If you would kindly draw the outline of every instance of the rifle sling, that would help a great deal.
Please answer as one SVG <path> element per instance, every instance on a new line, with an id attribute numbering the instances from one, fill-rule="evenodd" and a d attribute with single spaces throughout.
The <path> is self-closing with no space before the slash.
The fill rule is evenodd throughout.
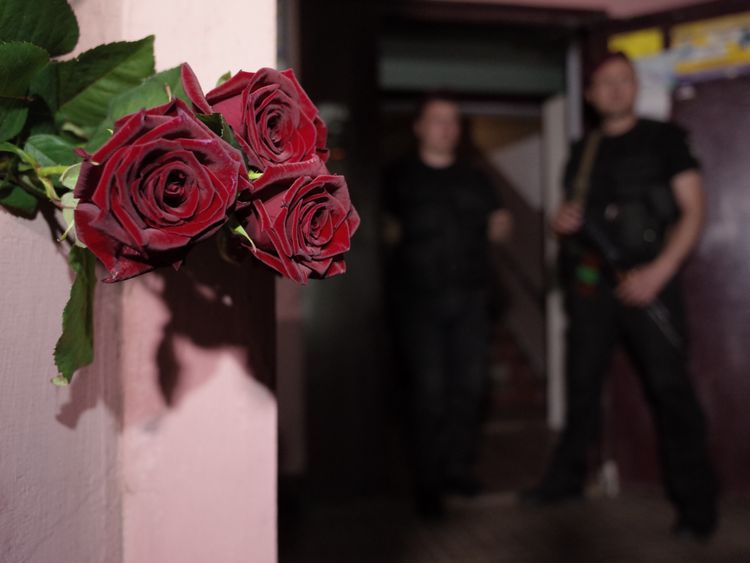
<path id="1" fill-rule="evenodd" d="M 596 129 L 590 133 L 586 140 L 580 163 L 574 181 L 573 188 L 572 201 L 584 205 L 590 189 L 592 169 L 602 136 L 601 130 Z"/>

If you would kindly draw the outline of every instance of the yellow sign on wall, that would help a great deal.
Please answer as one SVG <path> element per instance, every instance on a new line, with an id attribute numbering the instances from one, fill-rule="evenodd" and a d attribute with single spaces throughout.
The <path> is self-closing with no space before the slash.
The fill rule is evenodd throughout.
<path id="1" fill-rule="evenodd" d="M 672 47 L 677 55 L 675 69 L 676 73 L 682 75 L 736 69 L 750 66 L 750 12 L 706 20 L 675 26 L 672 31 Z"/>
<path id="2" fill-rule="evenodd" d="M 610 37 L 608 41 L 608 49 L 612 52 L 623 52 L 630 58 L 635 60 L 656 55 L 660 53 L 664 50 L 664 39 L 662 31 L 658 28 L 649 28 L 636 31 L 617 34 Z"/>

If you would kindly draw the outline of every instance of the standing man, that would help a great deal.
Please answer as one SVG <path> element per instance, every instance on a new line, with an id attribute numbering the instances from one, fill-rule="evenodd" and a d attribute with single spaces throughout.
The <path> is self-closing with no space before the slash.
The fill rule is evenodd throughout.
<path id="1" fill-rule="evenodd" d="M 461 119 L 458 104 L 449 97 L 436 95 L 425 98 L 419 108 L 413 129 L 418 142 L 417 153 L 390 170 L 385 179 L 387 219 L 385 237 L 393 248 L 390 279 L 400 355 L 410 379 L 410 411 L 418 511 L 425 517 L 440 517 L 443 511 L 443 493 L 451 492 L 470 496 L 479 493 L 479 485 L 472 471 L 479 437 L 480 405 L 487 377 L 490 332 L 488 290 L 491 273 L 489 244 L 506 238 L 510 230 L 510 216 L 502 207 L 495 190 L 484 174 L 459 158 L 457 153 L 461 132 Z"/>
<path id="2" fill-rule="evenodd" d="M 717 520 L 716 502 L 717 485 L 707 452 L 705 420 L 687 373 L 686 337 L 678 276 L 681 267 L 697 243 L 704 220 L 704 202 L 699 164 L 688 147 L 685 132 L 675 125 L 637 118 L 634 111 L 638 81 L 633 64 L 623 53 L 609 54 L 592 72 L 586 98 L 602 118 L 599 128 L 573 146 L 565 175 L 566 200 L 552 221 L 552 229 L 562 238 L 563 258 L 562 273 L 569 324 L 567 346 L 567 422 L 552 460 L 539 487 L 525 494 L 526 501 L 544 504 L 581 496 L 585 480 L 587 452 L 600 429 L 602 385 L 616 342 L 621 339 L 637 365 L 660 439 L 666 493 L 677 511 L 676 534 L 704 539 L 713 533 Z"/>

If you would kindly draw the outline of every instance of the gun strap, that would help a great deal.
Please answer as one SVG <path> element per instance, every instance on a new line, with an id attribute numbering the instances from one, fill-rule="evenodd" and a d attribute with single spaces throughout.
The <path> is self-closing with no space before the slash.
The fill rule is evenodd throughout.
<path id="1" fill-rule="evenodd" d="M 572 201 L 577 203 L 584 204 L 589 193 L 591 174 L 602 136 L 600 129 L 596 129 L 590 133 L 586 139 L 580 163 L 574 181 L 573 188 Z"/>

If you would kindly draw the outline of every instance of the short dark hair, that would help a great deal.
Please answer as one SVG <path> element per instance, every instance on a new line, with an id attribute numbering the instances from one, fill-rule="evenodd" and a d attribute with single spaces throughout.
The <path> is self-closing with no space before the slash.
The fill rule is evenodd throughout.
<path id="1" fill-rule="evenodd" d="M 454 93 L 447 91 L 437 90 L 424 93 L 419 99 L 416 106 L 414 114 L 414 121 L 418 121 L 422 117 L 427 106 L 435 102 L 446 102 L 458 105 L 458 100 Z"/>
<path id="2" fill-rule="evenodd" d="M 631 58 L 624 51 L 609 51 L 591 61 L 588 70 L 585 75 L 585 86 L 588 87 L 592 85 L 594 77 L 598 71 L 610 62 L 617 60 L 623 61 L 629 65 L 635 70 L 635 66 Z"/>

